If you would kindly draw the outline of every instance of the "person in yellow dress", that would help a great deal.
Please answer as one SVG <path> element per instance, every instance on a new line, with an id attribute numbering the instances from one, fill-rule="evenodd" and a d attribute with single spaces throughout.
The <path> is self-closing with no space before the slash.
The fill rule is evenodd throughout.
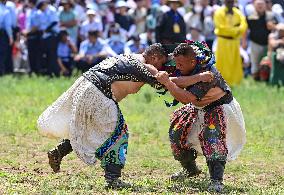
<path id="1" fill-rule="evenodd" d="M 222 7 L 217 10 L 214 15 L 215 31 L 217 38 L 216 60 L 216 64 L 217 68 L 221 73 L 224 78 L 231 87 L 240 83 L 243 77 L 242 61 L 240 54 L 240 40 L 247 28 L 247 24 L 246 19 L 243 15 L 240 10 L 234 7 L 234 0 L 225 0 L 224 2 L 225 6 Z"/>

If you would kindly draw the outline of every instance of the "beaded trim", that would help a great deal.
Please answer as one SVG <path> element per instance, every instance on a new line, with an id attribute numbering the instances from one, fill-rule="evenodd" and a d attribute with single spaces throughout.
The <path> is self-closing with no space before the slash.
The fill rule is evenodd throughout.
<path id="1" fill-rule="evenodd" d="M 149 83 L 153 87 L 157 89 L 163 87 L 154 77 L 148 70 L 141 61 L 140 61 L 131 54 L 122 54 L 124 55 L 119 55 L 115 57 L 108 58 L 92 68 L 88 71 L 82 75 L 99 88 L 107 97 L 112 99 L 113 97 L 111 88 L 111 84 L 115 81 L 125 81 L 144 82 Z M 122 70 L 120 63 L 124 65 L 125 70 Z M 101 77 L 105 77 L 105 80 L 99 78 Z"/>

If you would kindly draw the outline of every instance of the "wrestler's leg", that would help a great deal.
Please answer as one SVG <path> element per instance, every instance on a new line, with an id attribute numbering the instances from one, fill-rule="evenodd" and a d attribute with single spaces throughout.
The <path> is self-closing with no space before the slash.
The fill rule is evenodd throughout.
<path id="1" fill-rule="evenodd" d="M 104 175 L 106 182 L 106 188 L 124 188 L 131 187 L 131 185 L 120 180 L 122 169 L 123 169 L 125 164 L 127 151 L 128 143 L 128 138 L 127 127 L 125 123 L 122 134 L 121 134 L 117 140 L 115 140 L 116 142 L 109 151 L 105 154 L 101 160 L 101 166 L 105 171 L 105 175 Z"/>
<path id="2" fill-rule="evenodd" d="M 210 187 L 209 185 L 209 190 L 220 192 L 223 188 L 223 178 L 226 161 L 228 152 L 226 144 L 226 124 L 224 112 L 222 105 L 213 110 L 205 113 L 204 118 L 204 126 L 202 130 L 199 134 L 199 138 L 203 153 L 206 158 L 207 164 L 208 165 L 211 182 Z"/>
<path id="3" fill-rule="evenodd" d="M 201 173 L 201 170 L 197 166 L 195 161 L 197 154 L 196 150 L 190 147 L 190 143 L 188 143 L 188 139 L 189 133 L 191 129 L 196 118 L 197 112 L 193 107 L 188 106 L 184 106 L 178 110 L 173 114 L 173 118 L 171 121 L 171 125 L 169 131 L 169 136 L 171 144 L 172 154 L 173 152 L 174 159 L 179 161 L 183 168 L 182 170 L 175 173 L 171 176 L 171 179 L 174 180 L 185 179 L 183 178 L 195 176 Z M 186 113 L 185 115 L 180 115 L 181 112 Z"/>
<path id="4" fill-rule="evenodd" d="M 60 170 L 60 165 L 63 157 L 67 155 L 68 154 L 73 151 L 72 147 L 70 143 L 70 140 L 66 139 L 63 139 L 58 145 L 47 153 L 48 155 L 50 168 L 51 167 L 55 173 L 59 172 Z"/>

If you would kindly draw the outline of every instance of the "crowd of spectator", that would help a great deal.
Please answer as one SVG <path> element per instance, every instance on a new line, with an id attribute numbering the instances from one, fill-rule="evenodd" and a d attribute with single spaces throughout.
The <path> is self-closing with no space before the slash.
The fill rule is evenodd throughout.
<path id="1" fill-rule="evenodd" d="M 26 72 L 30 74 L 57 76 L 70 76 L 74 68 L 84 71 L 98 63 L 108 56 L 113 56 L 124 53 L 142 53 L 148 45 L 157 42 L 168 44 L 182 42 L 187 39 L 197 41 L 205 41 L 210 48 L 217 54 L 217 65 L 226 59 L 219 60 L 221 55 L 229 59 L 230 55 L 228 48 L 232 48 L 230 41 L 236 41 L 234 46 L 238 51 L 237 56 L 241 56 L 241 62 L 245 75 L 251 74 L 255 80 L 267 79 L 267 71 L 271 69 L 274 63 L 283 64 L 284 30 L 283 25 L 284 21 L 284 0 L 223 0 L 119 0 L 115 1 L 111 0 L 0 0 L 0 75 L 16 72 Z M 224 65 L 230 73 L 236 71 L 231 67 Z"/>

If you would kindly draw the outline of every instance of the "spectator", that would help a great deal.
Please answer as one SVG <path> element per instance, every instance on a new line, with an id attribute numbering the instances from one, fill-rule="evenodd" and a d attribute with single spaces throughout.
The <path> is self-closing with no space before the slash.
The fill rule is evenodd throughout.
<path id="1" fill-rule="evenodd" d="M 72 4 L 71 0 L 62 0 L 60 4 L 63 6 L 63 10 L 61 10 L 59 14 L 60 26 L 66 28 L 69 35 L 73 42 L 74 43 L 76 43 L 77 39 L 77 32 L 78 32 L 76 15 L 73 9 L 74 7 L 73 2 Z"/>
<path id="2" fill-rule="evenodd" d="M 203 42 L 201 41 L 205 41 L 205 37 L 202 35 L 201 30 L 201 29 L 196 26 L 196 27 L 192 25 L 190 28 L 190 33 L 188 33 L 186 38 L 188 39 L 186 40 L 198 41 Z"/>
<path id="3" fill-rule="evenodd" d="M 272 3 L 275 4 L 280 4 L 284 10 L 284 1 L 282 0 L 272 0 Z"/>
<path id="4" fill-rule="evenodd" d="M 120 28 L 119 24 L 115 23 L 110 27 L 108 35 L 109 34 L 108 44 L 114 52 L 118 55 L 124 53 L 125 44 L 122 37 L 120 33 Z"/>
<path id="5" fill-rule="evenodd" d="M 189 35 L 192 27 L 199 29 L 201 34 L 205 37 L 206 41 L 207 44 L 210 49 L 212 49 L 212 45 L 215 38 L 214 31 L 214 24 L 212 16 L 213 14 L 213 8 L 209 5 L 209 1 L 207 0 L 195 0 L 194 5 L 191 12 L 188 12 L 184 17 L 185 22 L 187 27 L 187 38 Z"/>
<path id="6" fill-rule="evenodd" d="M 116 55 L 107 44 L 102 41 L 99 37 L 99 31 L 89 31 L 88 35 L 88 39 L 87 39 L 81 43 L 79 51 L 79 53 L 75 58 L 76 63 L 77 61 L 77 67 L 84 72 L 86 71 L 93 66 L 97 64 L 107 57 Z"/>
<path id="7" fill-rule="evenodd" d="M 159 8 L 159 5 L 157 4 L 153 4 L 155 5 L 152 5 L 150 9 L 149 8 L 148 13 L 146 19 L 146 29 L 149 30 L 155 30 L 157 23 L 157 19 L 160 14 L 162 14 L 162 13 Z"/>
<path id="8" fill-rule="evenodd" d="M 251 64 L 251 71 L 252 75 L 255 80 L 259 80 L 259 65 L 262 58 L 262 57 L 266 56 L 267 50 L 268 40 L 268 36 L 271 31 L 275 28 L 274 20 L 272 12 L 266 10 L 266 4 L 265 0 L 255 0 L 253 4 L 254 6 L 254 12 L 247 16 L 247 20 L 249 31 L 250 48 Z"/>
<path id="9" fill-rule="evenodd" d="M 229 85 L 235 85 L 240 83 L 243 77 L 243 71 L 242 62 L 240 54 L 240 40 L 247 28 L 246 20 L 242 13 L 238 9 L 234 7 L 234 0 L 224 0 L 225 6 L 217 9 L 214 15 L 215 31 L 217 38 L 216 60 L 216 64 L 217 68 L 220 72 Z"/>
<path id="10" fill-rule="evenodd" d="M 281 84 L 284 85 L 284 24 L 282 23 L 280 24 L 278 24 L 276 28 L 276 31 L 270 34 L 269 37 L 269 57 L 271 58 L 272 62 L 272 67 L 270 77 L 270 82 L 273 84 L 277 84 L 277 85 Z"/>
<path id="11" fill-rule="evenodd" d="M 202 23 L 202 34 L 204 35 L 206 43 L 211 50 L 212 48 L 212 46 L 215 39 L 216 38 L 214 34 L 214 28 L 213 13 L 218 7 L 215 5 L 214 9 L 213 7 L 209 5 L 209 0 L 201 0 L 201 4 L 202 8 L 201 17 L 200 19 Z"/>
<path id="12" fill-rule="evenodd" d="M 102 17 L 103 25 L 104 30 L 106 25 L 106 24 L 113 23 L 114 23 L 114 13 L 113 8 L 115 11 L 114 7 L 114 3 L 110 0 L 101 0 L 98 6 L 99 6 L 99 11 L 98 9 L 100 16 Z"/>
<path id="13" fill-rule="evenodd" d="M 167 4 L 167 0 L 161 0 L 159 1 L 160 5 L 160 10 L 164 13 L 168 12 L 169 10 L 170 12 L 170 8 Z"/>
<path id="14" fill-rule="evenodd" d="M 52 5 L 48 4 L 46 0 L 41 0 L 37 2 L 37 7 L 39 10 L 38 12 L 38 16 L 40 21 L 39 28 L 43 33 L 41 41 L 41 46 L 43 57 L 42 55 L 42 60 L 41 65 L 42 63 L 45 67 L 44 73 L 52 77 L 53 76 L 59 76 L 60 74 L 60 69 L 57 62 L 57 36 L 59 32 L 59 19 L 56 10 Z"/>
<path id="15" fill-rule="evenodd" d="M 275 17 L 277 21 L 277 23 L 284 23 L 284 12 L 282 6 L 279 4 L 274 4 L 272 7 L 272 11 L 275 15 Z"/>
<path id="16" fill-rule="evenodd" d="M 156 28 L 156 41 L 165 44 L 176 43 L 183 42 L 186 38 L 186 28 L 185 23 L 183 18 L 177 11 L 178 7 L 182 6 L 182 2 L 178 0 L 169 0 L 168 3 L 171 9 L 167 12 L 162 14 L 158 19 L 157 25 Z"/>
<path id="17" fill-rule="evenodd" d="M 16 5 L 14 1 L 15 0 L 9 0 L 6 2 L 6 6 L 9 10 L 10 12 L 11 22 L 12 20 L 13 32 L 14 39 L 15 41 L 15 37 L 17 36 L 15 36 L 18 31 L 17 14 Z"/>
<path id="18" fill-rule="evenodd" d="M 83 23 L 80 30 L 80 37 L 81 41 L 82 41 L 86 40 L 88 36 L 88 32 L 91 31 L 99 31 L 99 34 L 101 34 L 103 29 L 103 26 L 100 17 L 98 16 L 97 15 L 96 11 L 89 9 L 87 12 L 87 20 L 83 22 Z"/>
<path id="19" fill-rule="evenodd" d="M 17 25 L 17 14 L 16 5 L 14 1 L 15 0 L 10 0 L 6 1 L 6 7 L 8 8 L 10 17 L 12 24 L 13 39 L 13 43 L 8 49 L 8 60 L 6 64 L 5 65 L 5 69 L 6 73 L 13 73 L 13 66 L 14 66 L 13 62 L 12 53 L 15 41 L 17 40 L 19 32 L 19 29 Z"/>
<path id="20" fill-rule="evenodd" d="M 127 42 L 125 49 L 125 53 L 129 54 L 131 53 L 135 53 L 140 54 L 144 52 L 146 48 L 147 45 L 142 43 L 141 44 L 141 40 L 139 36 L 133 36 L 130 41 Z"/>
<path id="21" fill-rule="evenodd" d="M 5 65 L 9 63 L 9 59 L 11 58 L 12 53 L 8 51 L 12 50 L 11 49 L 11 45 L 13 44 L 13 42 L 12 23 L 10 15 L 9 9 L 5 6 L 6 0 L 0 0 L 0 76 L 4 75 L 6 72 L 6 67 Z"/>
<path id="22" fill-rule="evenodd" d="M 36 0 L 29 0 L 28 3 L 30 10 L 27 15 L 27 19 L 25 33 L 27 37 L 27 43 L 28 55 L 30 66 L 30 74 L 33 73 L 38 74 L 40 73 L 42 69 L 41 58 L 42 54 L 41 53 L 40 41 L 42 33 L 39 28 L 40 22 L 38 15 L 38 11 L 36 7 Z"/>
<path id="23" fill-rule="evenodd" d="M 23 32 L 26 28 L 27 15 L 28 5 L 26 4 L 25 3 L 22 7 L 22 8 L 19 13 L 18 16 L 17 20 L 20 32 Z"/>
<path id="24" fill-rule="evenodd" d="M 145 0 L 135 0 L 137 7 L 135 9 L 131 9 L 129 12 L 132 17 L 133 17 L 136 27 L 135 35 L 138 35 L 144 33 L 146 30 L 146 22 L 147 10 L 145 6 Z"/>
<path id="25" fill-rule="evenodd" d="M 204 33 L 206 43 L 211 50 L 212 50 L 213 45 L 214 41 L 216 38 L 216 37 L 214 33 L 215 28 L 214 24 L 213 15 L 214 14 L 212 11 L 212 15 L 207 16 L 204 18 L 204 22 L 203 35 Z"/>
<path id="26" fill-rule="evenodd" d="M 78 24 L 81 24 L 84 20 L 85 22 L 87 15 L 86 17 L 85 1 L 79 0 L 75 0 L 74 9 L 74 13 L 75 11 L 76 18 L 78 22 Z"/>
<path id="27" fill-rule="evenodd" d="M 188 12 L 184 17 L 184 18 L 186 25 L 186 32 L 189 33 L 190 31 L 190 27 L 193 26 L 197 27 L 198 29 L 202 29 L 203 21 L 204 21 L 202 15 L 202 11 L 203 9 L 201 3 L 197 1 L 195 1 L 195 3 L 192 9 L 192 11 Z"/>
<path id="28" fill-rule="evenodd" d="M 73 63 L 73 54 L 77 53 L 77 49 L 75 45 L 70 38 L 67 30 L 61 30 L 59 34 L 59 41 L 57 50 L 57 54 L 58 58 L 57 60 L 61 70 L 60 69 L 60 73 L 64 76 L 70 76 L 72 75 Z"/>
<path id="29" fill-rule="evenodd" d="M 14 73 L 26 73 L 30 72 L 30 68 L 28 62 L 28 53 L 26 41 L 25 37 L 22 35 L 21 35 L 18 40 L 14 43 L 13 54 L 14 69 Z"/>
<path id="30" fill-rule="evenodd" d="M 119 24 L 123 30 L 124 29 L 126 32 L 127 38 L 129 38 L 135 33 L 136 27 L 135 22 L 134 24 L 134 19 L 127 13 L 128 7 L 126 2 L 122 0 L 118 0 L 120 1 L 117 1 L 116 5 L 115 5 L 117 13 L 115 13 L 115 22 Z"/>

